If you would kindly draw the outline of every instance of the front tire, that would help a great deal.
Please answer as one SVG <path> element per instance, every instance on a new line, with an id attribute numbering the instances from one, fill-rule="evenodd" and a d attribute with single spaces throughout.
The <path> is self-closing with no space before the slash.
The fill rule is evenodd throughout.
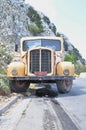
<path id="1" fill-rule="evenodd" d="M 66 93 L 70 92 L 71 88 L 72 88 L 73 80 L 69 79 L 63 79 L 65 80 L 60 80 L 56 82 L 58 89 L 59 93 Z"/>
<path id="2" fill-rule="evenodd" d="M 16 80 L 10 80 L 9 83 L 10 88 L 11 92 L 19 93 L 26 92 L 28 88 L 30 83 L 28 81 Z"/>

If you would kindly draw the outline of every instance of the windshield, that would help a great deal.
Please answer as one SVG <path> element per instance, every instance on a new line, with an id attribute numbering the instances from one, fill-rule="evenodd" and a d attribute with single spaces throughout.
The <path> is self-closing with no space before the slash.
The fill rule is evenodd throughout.
<path id="1" fill-rule="evenodd" d="M 61 49 L 61 41 L 59 40 L 55 40 L 49 39 L 51 40 L 47 39 L 36 39 L 38 40 L 34 39 L 36 40 L 27 40 L 23 42 L 23 51 L 26 51 L 32 48 L 37 47 L 45 47 L 50 48 L 56 51 L 60 51 Z"/>

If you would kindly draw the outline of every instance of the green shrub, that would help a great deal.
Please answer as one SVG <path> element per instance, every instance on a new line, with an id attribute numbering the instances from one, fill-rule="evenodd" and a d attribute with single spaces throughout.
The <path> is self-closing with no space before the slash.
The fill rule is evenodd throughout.
<path id="1" fill-rule="evenodd" d="M 75 72 L 76 74 L 80 74 L 82 72 L 86 72 L 86 66 L 78 63 L 76 64 L 75 65 Z"/>
<path id="2" fill-rule="evenodd" d="M 56 36 L 56 31 L 57 31 L 56 27 L 52 22 L 52 25 L 49 25 L 49 27 L 52 31 L 52 33 L 53 31 Z"/>
<path id="3" fill-rule="evenodd" d="M 7 76 L 0 76 L 0 88 L 2 88 L 2 89 L 5 93 L 6 94 L 10 94 L 10 90 L 8 86 L 10 85 L 8 85 L 8 81 L 6 77 Z"/>
<path id="4" fill-rule="evenodd" d="M 28 28 L 30 32 L 34 35 L 36 35 L 42 32 L 43 31 L 41 27 L 39 28 L 35 23 L 31 23 Z"/>
<path id="5" fill-rule="evenodd" d="M 71 54 L 73 55 L 68 55 L 70 54 L 66 55 L 64 59 L 65 61 L 69 61 L 73 63 L 74 65 L 76 63 L 76 59 L 75 55 Z"/>
<path id="6" fill-rule="evenodd" d="M 28 8 L 28 13 L 27 14 L 31 21 L 32 22 L 30 26 L 29 24 L 29 29 L 34 35 L 42 32 L 43 32 L 43 27 L 40 15 L 38 14 L 36 10 L 35 10 L 31 7 Z M 36 32 L 37 30 L 37 33 Z"/>
<path id="7" fill-rule="evenodd" d="M 7 65 L 8 64 L 9 64 L 12 59 L 12 54 L 11 56 L 10 52 L 8 52 L 4 44 L 2 43 L 0 43 L 0 74 L 5 74 L 6 72 L 5 68 Z"/>
<path id="8" fill-rule="evenodd" d="M 4 44 L 2 43 L 0 43 L 0 88 L 4 91 L 5 91 L 6 94 L 10 93 L 9 87 L 8 86 L 8 82 L 6 76 L 6 69 L 5 69 L 7 65 L 8 64 L 9 64 L 12 59 L 12 54 L 11 56 L 10 52 L 8 52 Z"/>
<path id="9" fill-rule="evenodd" d="M 48 17 L 46 16 L 44 16 L 43 19 L 49 26 L 50 22 L 50 21 Z"/>
<path id="10" fill-rule="evenodd" d="M 66 55 L 64 60 L 67 61 L 69 61 L 73 63 L 75 67 L 75 72 L 76 74 L 80 74 L 82 72 L 86 72 L 86 65 L 85 64 L 81 64 L 77 62 L 76 57 L 76 56 L 72 54 L 73 55 Z"/>
<path id="11" fill-rule="evenodd" d="M 27 14 L 32 22 L 35 22 L 38 26 L 40 22 L 41 25 L 42 21 L 41 23 L 41 18 L 39 14 L 38 14 L 36 10 L 35 10 L 31 7 L 28 8 L 28 13 Z"/>
<path id="12" fill-rule="evenodd" d="M 0 64 L 0 73 L 2 74 L 6 74 L 6 72 L 5 68 L 3 68 Z"/>

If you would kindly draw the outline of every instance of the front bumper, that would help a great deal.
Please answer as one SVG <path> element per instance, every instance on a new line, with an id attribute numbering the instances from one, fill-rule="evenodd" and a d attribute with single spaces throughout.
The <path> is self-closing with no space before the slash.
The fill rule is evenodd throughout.
<path id="1" fill-rule="evenodd" d="M 7 77 L 9 81 L 10 80 L 27 80 L 31 82 L 48 82 L 46 81 L 50 82 L 48 81 L 55 82 L 56 80 L 60 80 L 69 79 L 74 80 L 75 78 L 75 76 L 21 76 L 19 77 Z"/>

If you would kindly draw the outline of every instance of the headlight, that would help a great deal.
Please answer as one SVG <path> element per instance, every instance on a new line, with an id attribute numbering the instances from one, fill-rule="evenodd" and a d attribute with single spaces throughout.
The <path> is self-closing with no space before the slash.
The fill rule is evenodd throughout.
<path id="1" fill-rule="evenodd" d="M 69 70 L 67 69 L 65 69 L 63 73 L 65 74 L 63 75 L 69 75 Z"/>
<path id="2" fill-rule="evenodd" d="M 13 69 L 15 70 L 12 70 L 12 75 L 17 75 L 18 71 L 17 73 L 17 70 Z"/>

